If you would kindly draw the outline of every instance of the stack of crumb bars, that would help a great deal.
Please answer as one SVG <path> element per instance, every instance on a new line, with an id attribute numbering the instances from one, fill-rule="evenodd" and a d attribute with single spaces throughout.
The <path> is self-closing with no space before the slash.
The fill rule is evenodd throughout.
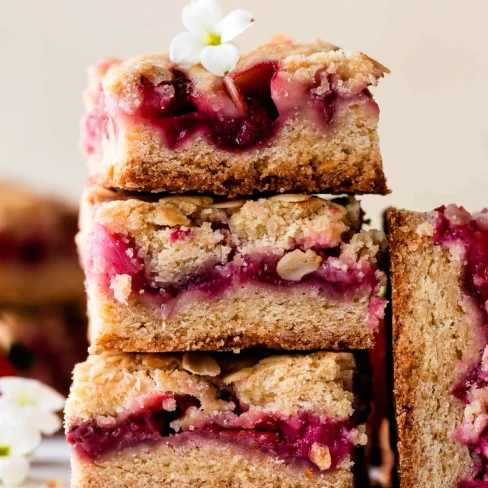
<path id="1" fill-rule="evenodd" d="M 86 276 L 90 322 L 91 354 L 86 362 L 77 366 L 66 410 L 66 432 L 73 449 L 72 488 L 173 487 L 365 487 L 369 379 L 368 350 L 372 348 L 387 302 L 378 295 L 387 278 L 379 263 L 387 243 L 382 231 L 362 231 L 362 209 L 353 194 L 387 193 L 376 132 L 379 110 L 369 90 L 388 70 L 362 53 L 353 53 L 322 42 L 304 45 L 280 42 L 265 45 L 242 57 L 235 69 L 222 79 L 197 66 L 186 70 L 171 63 L 166 55 L 153 55 L 99 64 L 93 69 L 87 93 L 84 142 L 91 170 L 90 183 L 83 196 L 80 232 L 77 241 Z"/>
<path id="2" fill-rule="evenodd" d="M 3 356 L 12 367 L 12 374 L 34 378 L 46 383 L 66 395 L 71 384 L 71 371 L 76 363 L 86 358 L 86 303 L 83 285 L 83 274 L 80 268 L 74 242 L 77 227 L 78 209 L 68 202 L 35 192 L 16 183 L 0 180 L 0 360 Z"/>

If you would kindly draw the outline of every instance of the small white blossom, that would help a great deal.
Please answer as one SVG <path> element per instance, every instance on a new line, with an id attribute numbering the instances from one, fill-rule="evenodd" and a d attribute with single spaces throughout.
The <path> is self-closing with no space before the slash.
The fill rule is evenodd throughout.
<path id="1" fill-rule="evenodd" d="M 13 377 L 2 377 L 0 380 L 0 411 L 9 409 L 13 406 L 24 413 L 29 419 L 32 425 L 38 429 L 42 433 L 48 435 L 52 435 L 61 428 L 61 419 L 56 413 L 64 408 L 65 398 L 53 389 L 36 380 Z"/>
<path id="2" fill-rule="evenodd" d="M 16 486 L 24 482 L 28 475 L 30 467 L 30 463 L 27 457 L 30 454 L 37 448 L 41 440 L 41 436 L 39 430 L 31 423 L 29 418 L 24 413 L 14 406 L 5 402 L 0 409 L 0 481 L 5 485 Z"/>
<path id="3" fill-rule="evenodd" d="M 170 59 L 181 67 L 188 68 L 200 63 L 210 72 L 218 76 L 223 76 L 234 68 L 239 60 L 240 54 L 239 48 L 234 44 L 230 42 L 252 25 L 254 21 L 251 13 L 244 10 L 236 10 L 224 17 L 218 0 L 193 0 L 191 4 L 184 7 L 182 13 L 182 20 L 187 32 L 180 33 L 172 41 L 170 47 Z"/>

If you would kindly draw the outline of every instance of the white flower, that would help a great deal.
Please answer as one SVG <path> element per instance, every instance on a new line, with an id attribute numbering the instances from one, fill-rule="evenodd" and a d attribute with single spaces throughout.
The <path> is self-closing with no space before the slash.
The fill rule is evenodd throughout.
<path id="1" fill-rule="evenodd" d="M 230 42 L 252 25 L 254 21 L 251 13 L 244 10 L 235 10 L 223 18 L 222 8 L 217 0 L 193 0 L 191 4 L 184 7 L 182 13 L 182 21 L 188 32 L 179 33 L 172 41 L 170 47 L 170 60 L 182 67 L 187 68 L 200 63 L 210 72 L 218 76 L 223 76 L 235 67 L 240 57 L 240 52 L 237 46 Z"/>
<path id="2" fill-rule="evenodd" d="M 0 411 L 8 409 L 12 406 L 22 411 L 29 419 L 32 425 L 41 431 L 41 433 L 48 435 L 52 435 L 61 428 L 61 419 L 53 412 L 58 412 L 64 408 L 65 398 L 53 389 L 36 380 L 13 377 L 2 377 L 0 380 Z"/>
<path id="3" fill-rule="evenodd" d="M 27 478 L 30 467 L 29 459 L 26 456 L 33 452 L 37 447 L 42 439 L 39 430 L 34 426 L 23 412 L 18 410 L 14 406 L 5 403 L 0 409 L 0 482 L 6 485 L 15 486 L 21 484 Z"/>

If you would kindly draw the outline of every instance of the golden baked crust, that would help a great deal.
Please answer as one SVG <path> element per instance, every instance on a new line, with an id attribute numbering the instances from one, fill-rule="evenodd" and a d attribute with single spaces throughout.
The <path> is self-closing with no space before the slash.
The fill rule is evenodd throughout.
<path id="1" fill-rule="evenodd" d="M 314 292 L 289 291 L 282 293 L 249 287 L 227 294 L 215 301 L 194 302 L 167 320 L 163 319 L 160 312 L 143 306 L 129 299 L 126 305 L 88 286 L 91 339 L 90 351 L 94 353 L 105 351 L 150 352 L 197 350 L 236 350 L 260 346 L 269 348 L 291 350 L 336 349 L 370 349 L 374 343 L 374 330 L 366 325 L 369 308 L 369 296 L 353 302 L 339 302 L 325 298 Z"/>
<path id="2" fill-rule="evenodd" d="M 354 488 L 356 485 L 352 469 L 335 470 L 324 474 L 319 474 L 311 470 L 306 471 L 294 469 L 281 462 L 264 455 L 244 453 L 230 446 L 210 446 L 206 443 L 195 442 L 178 448 L 164 445 L 147 449 L 142 448 L 130 453 L 124 452 L 118 453 L 105 460 L 94 462 L 86 461 L 73 454 L 71 488 L 98 488 L 102 486 L 106 488 L 194 488 L 198 486 L 212 488 L 254 488 L 258 486 L 265 488 Z"/>
<path id="3" fill-rule="evenodd" d="M 333 125 L 325 129 L 304 112 L 296 109 L 284 115 L 272 139 L 258 147 L 234 151 L 223 150 L 197 134 L 187 142 L 173 149 L 167 147 L 160 129 L 136 118 L 128 123 L 118 121 L 116 115 L 102 136 L 101 146 L 95 154 L 90 154 L 90 167 L 98 182 L 108 187 L 157 192 L 208 192 L 227 196 L 246 195 L 258 192 L 275 192 L 372 193 L 385 194 L 389 192 L 383 172 L 376 127 L 378 115 L 377 106 L 367 96 L 356 101 L 338 106 Z M 326 75 L 337 77 L 337 92 L 346 99 L 357 87 L 375 85 L 388 69 L 361 53 L 352 53 L 319 41 L 311 44 L 269 43 L 243 56 L 235 70 L 226 78 L 231 81 L 235 74 L 263 63 L 275 63 L 288 81 L 308 86 L 316 83 L 316 73 L 325 70 Z M 156 84 L 171 80 L 174 66 L 165 54 L 153 54 L 122 61 L 115 61 L 93 70 L 89 90 L 85 98 L 88 113 L 95 109 L 99 101 L 97 93 L 101 84 L 104 96 L 126 113 L 132 114 L 141 104 L 140 80 L 142 76 Z M 180 69 L 192 80 L 195 91 L 211 100 L 219 93 L 226 92 L 224 80 L 209 73 L 199 65 L 186 70 Z M 226 108 L 231 111 L 235 109 L 232 98 L 225 95 Z M 323 91 L 328 90 L 329 82 L 327 76 L 323 76 Z"/>
<path id="4" fill-rule="evenodd" d="M 470 361 L 474 357 L 479 357 L 479 343 L 476 339 L 476 326 L 466 308 L 468 304 L 460 286 L 461 262 L 445 249 L 434 244 L 432 228 L 433 214 L 412 212 L 390 208 L 387 215 L 390 246 L 393 320 L 394 390 L 398 436 L 399 471 L 401 486 L 422 488 L 427 486 L 435 488 L 454 487 L 459 480 L 467 477 L 472 473 L 473 463 L 467 447 L 453 440 L 452 433 L 463 417 L 464 405 L 452 398 L 451 391 L 460 375 L 457 365 L 460 360 Z"/>

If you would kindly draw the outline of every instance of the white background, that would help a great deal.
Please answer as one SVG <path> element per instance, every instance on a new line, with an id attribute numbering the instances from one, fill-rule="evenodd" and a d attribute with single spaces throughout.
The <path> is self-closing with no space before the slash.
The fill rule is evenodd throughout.
<path id="1" fill-rule="evenodd" d="M 319 37 L 344 47 L 362 50 L 391 68 L 392 72 L 374 92 L 381 109 L 380 130 L 385 167 L 393 194 L 385 198 L 372 196 L 364 199 L 371 214 L 375 216 L 390 203 L 413 209 L 430 209 L 440 204 L 455 201 L 473 210 L 487 205 L 488 113 L 488 2 L 484 0 L 310 0 L 222 0 L 226 11 L 238 7 L 251 9 L 258 23 L 237 41 L 246 50 L 266 41 L 276 32 L 286 32 L 298 40 L 305 41 Z M 17 177 L 51 190 L 77 198 L 86 175 L 84 162 L 78 148 L 79 118 L 82 112 L 81 93 L 86 84 L 85 69 L 90 63 L 109 56 L 120 57 L 167 50 L 172 37 L 182 30 L 180 15 L 183 0 L 0 0 L 0 175 Z"/>

